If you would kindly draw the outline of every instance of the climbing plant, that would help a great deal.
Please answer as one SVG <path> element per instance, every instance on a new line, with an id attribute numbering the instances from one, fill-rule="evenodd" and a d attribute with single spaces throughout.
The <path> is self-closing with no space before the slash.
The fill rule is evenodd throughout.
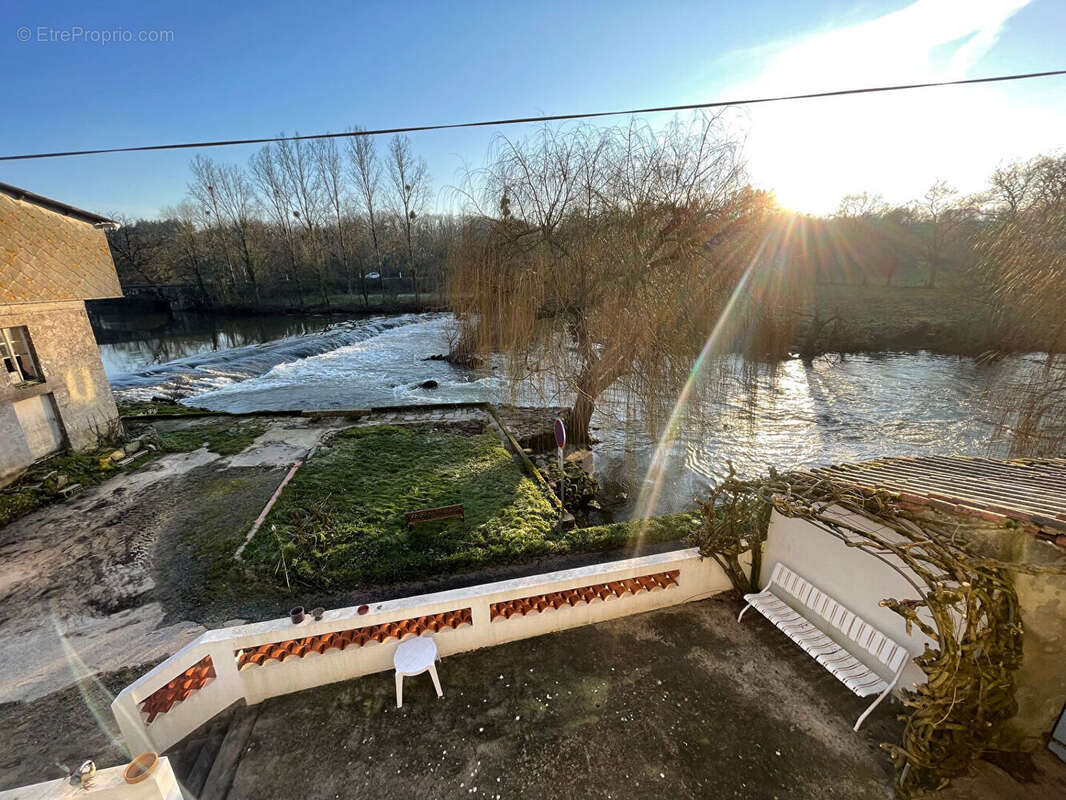
<path id="1" fill-rule="evenodd" d="M 737 485 L 733 464 L 729 464 L 729 479 L 714 487 L 708 500 L 696 500 L 702 519 L 702 524 L 685 542 L 698 546 L 702 555 L 712 558 L 728 576 L 734 589 L 741 594 L 758 591 L 762 557 L 762 546 L 765 541 L 772 507 L 754 493 L 733 491 L 730 487 Z M 750 568 L 746 573 L 740 558 L 746 553 L 750 553 Z"/>
<path id="2" fill-rule="evenodd" d="M 761 546 L 772 509 L 787 517 L 801 518 L 896 570 L 914 589 L 914 597 L 884 599 L 880 603 L 905 619 L 908 633 L 917 628 L 933 643 L 913 660 L 928 680 L 904 692 L 905 724 L 901 742 L 882 744 L 896 765 L 896 792 L 905 798 L 920 790 L 936 789 L 966 772 L 974 759 L 994 743 L 1003 723 L 1016 713 L 1015 673 L 1022 661 L 1023 629 L 1012 574 L 1066 571 L 1055 567 L 1007 563 L 986 554 L 964 518 L 905 501 L 896 493 L 845 486 L 807 472 L 780 474 L 772 470 L 767 478 L 742 482 L 731 473 L 702 505 L 707 523 L 697 537 L 701 553 L 718 561 L 737 586 L 736 573 L 745 545 Z"/>

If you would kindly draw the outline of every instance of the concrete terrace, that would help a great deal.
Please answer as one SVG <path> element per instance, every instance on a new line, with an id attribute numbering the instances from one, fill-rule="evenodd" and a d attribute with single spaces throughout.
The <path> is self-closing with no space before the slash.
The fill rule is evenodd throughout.
<path id="1" fill-rule="evenodd" d="M 891 798 L 891 765 L 878 743 L 899 740 L 895 701 L 878 710 L 859 735 L 849 729 L 864 704 L 761 618 L 737 623 L 735 602 L 711 599 L 450 657 L 438 665 L 446 697 L 437 700 L 427 675 L 406 679 L 404 709 L 395 709 L 393 674 L 385 672 L 273 699 L 241 711 L 230 729 L 232 765 L 223 770 L 217 761 L 207 785 L 195 796 L 217 798 L 295 797 L 310 798 L 450 797 L 611 798 L 637 797 L 848 798 Z M 188 773 L 196 753 L 181 758 L 181 744 L 172 750 L 180 775 Z"/>

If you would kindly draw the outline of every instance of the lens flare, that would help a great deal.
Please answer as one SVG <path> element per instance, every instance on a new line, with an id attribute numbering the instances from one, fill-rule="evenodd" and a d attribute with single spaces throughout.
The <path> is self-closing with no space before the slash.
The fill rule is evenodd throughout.
<path id="1" fill-rule="evenodd" d="M 697 389 L 714 354 L 719 351 L 726 338 L 727 331 L 743 302 L 753 295 L 754 282 L 759 269 L 779 260 L 777 256 L 789 245 L 797 217 L 789 215 L 783 230 L 777 225 L 767 231 L 739 279 L 693 365 L 661 433 L 642 485 L 636 506 L 636 517 L 640 522 L 637 538 L 638 544 L 643 541 L 649 520 L 654 515 L 665 482 L 672 443 L 679 432 L 685 411 L 696 395 Z M 761 277 L 767 280 L 781 280 L 781 276 L 772 276 L 765 272 Z"/>

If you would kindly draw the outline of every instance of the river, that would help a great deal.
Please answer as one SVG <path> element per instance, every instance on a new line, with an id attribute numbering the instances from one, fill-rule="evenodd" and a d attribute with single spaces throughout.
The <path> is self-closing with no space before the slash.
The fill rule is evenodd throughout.
<path id="1" fill-rule="evenodd" d="M 687 508 L 732 461 L 739 474 L 752 476 L 772 465 L 785 468 L 895 456 L 931 454 L 1002 455 L 990 445 L 994 421 L 982 401 L 986 389 L 1009 364 L 977 364 L 973 359 L 929 354 L 888 353 L 816 360 L 812 365 L 794 359 L 780 363 L 751 404 L 739 392 L 686 409 L 674 436 L 662 444 L 661 484 L 650 512 L 661 513 Z M 513 397 L 500 364 L 476 372 L 426 357 L 447 351 L 451 317 L 446 314 L 415 314 L 344 320 L 328 317 L 243 318 L 216 320 L 206 330 L 185 324 L 167 326 L 147 334 L 101 345 L 101 354 L 117 398 L 145 399 L 158 394 L 214 410 L 235 412 L 290 409 L 355 408 L 381 405 L 484 400 L 540 405 L 568 405 L 571 398 L 544 396 L 528 387 Z M 659 441 L 639 419 L 628 419 L 623 403 L 605 403 L 593 418 L 595 469 L 598 479 L 622 482 L 632 499 L 621 515 L 634 513 L 641 491 L 647 496 L 653 482 L 648 469 Z M 436 389 L 421 388 L 426 380 L 437 381 Z"/>

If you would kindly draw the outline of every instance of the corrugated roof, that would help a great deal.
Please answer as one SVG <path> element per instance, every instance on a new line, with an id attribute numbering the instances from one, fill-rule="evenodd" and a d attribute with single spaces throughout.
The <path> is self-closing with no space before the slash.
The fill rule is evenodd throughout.
<path id="1" fill-rule="evenodd" d="M 886 458 L 857 463 L 815 468 L 810 472 L 834 481 L 872 489 L 886 489 L 900 494 L 904 501 L 952 512 L 978 515 L 991 520 L 1013 519 L 1035 529 L 1060 536 L 1066 533 L 1066 458 L 1000 460 L 952 456 Z"/>

